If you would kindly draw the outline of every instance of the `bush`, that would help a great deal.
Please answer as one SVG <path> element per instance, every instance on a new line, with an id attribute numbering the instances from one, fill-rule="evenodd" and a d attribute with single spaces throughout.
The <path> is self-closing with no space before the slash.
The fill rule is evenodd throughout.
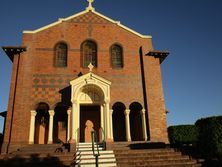
<path id="1" fill-rule="evenodd" d="M 210 117 L 202 119 L 197 120 L 195 124 L 197 127 L 199 132 L 197 146 L 200 153 L 206 158 L 214 158 L 221 157 L 222 155 L 222 116 L 217 116 L 219 117 Z"/>
<path id="2" fill-rule="evenodd" d="M 184 144 L 195 144 L 197 140 L 198 133 L 197 129 L 195 125 L 179 125 L 177 126 L 172 126 L 168 127 L 168 133 L 170 144 L 174 146 L 180 146 Z"/>

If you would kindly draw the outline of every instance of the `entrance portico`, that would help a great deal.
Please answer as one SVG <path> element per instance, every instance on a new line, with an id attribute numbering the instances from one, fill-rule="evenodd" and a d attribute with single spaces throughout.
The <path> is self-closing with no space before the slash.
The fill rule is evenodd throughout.
<path id="1" fill-rule="evenodd" d="M 93 128 L 98 131 L 99 139 L 107 141 L 113 141 L 112 126 L 112 114 L 110 114 L 110 88 L 111 82 L 95 74 L 90 71 L 90 72 L 78 78 L 73 80 L 70 82 L 71 86 L 71 97 L 72 107 L 71 118 L 72 116 L 71 123 L 71 137 L 70 142 L 79 142 L 86 141 L 86 137 L 88 134 L 87 128 Z M 89 116 L 94 113 L 96 118 L 92 120 L 92 117 L 87 117 L 85 118 L 84 114 Z M 85 113 L 79 113 L 83 111 Z M 86 114 L 90 111 L 91 113 Z M 96 119 L 98 121 L 95 123 Z M 98 115 L 99 112 L 99 117 Z"/>

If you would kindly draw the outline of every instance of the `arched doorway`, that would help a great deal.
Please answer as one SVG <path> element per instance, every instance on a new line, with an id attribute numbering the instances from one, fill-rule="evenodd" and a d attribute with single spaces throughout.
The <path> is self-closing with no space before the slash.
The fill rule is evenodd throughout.
<path id="1" fill-rule="evenodd" d="M 53 142 L 55 143 L 59 143 L 61 142 L 66 143 L 67 141 L 67 128 L 68 118 L 67 113 L 68 107 L 63 105 L 64 104 L 58 103 L 56 107 L 55 108 L 54 124 L 53 127 Z"/>
<path id="2" fill-rule="evenodd" d="M 35 132 L 34 143 L 37 144 L 47 144 L 48 138 L 49 122 L 49 112 L 48 114 L 49 109 L 49 105 L 46 103 L 40 102 L 42 103 L 39 103 L 36 109 L 37 115 L 36 114 L 35 128 Z"/>
<path id="3" fill-rule="evenodd" d="M 103 125 L 102 127 L 101 122 L 103 122 L 103 112 L 100 107 L 104 104 L 104 96 L 102 91 L 98 86 L 89 84 L 89 85 L 84 86 L 79 94 L 78 100 L 79 104 L 80 112 L 80 142 L 91 142 L 91 131 L 95 130 L 97 139 L 99 141 L 103 140 L 102 139 L 102 131 Z"/>
<path id="4" fill-rule="evenodd" d="M 124 104 L 120 102 L 116 102 L 113 106 L 112 108 L 113 110 L 112 120 L 113 122 L 113 133 L 114 141 L 126 141 L 126 133 L 125 120 L 125 116 L 124 112 L 126 108 Z"/>
<path id="5" fill-rule="evenodd" d="M 141 113 L 142 107 L 142 105 L 141 104 L 137 102 L 132 102 L 134 103 L 131 103 L 129 108 L 130 110 L 130 124 L 131 140 L 134 141 L 142 141 L 143 139 L 142 121 Z"/>
<path id="6" fill-rule="evenodd" d="M 71 88 L 71 93 L 72 111 L 72 115 L 71 124 L 72 128 L 71 137 L 71 141 L 81 142 L 85 142 L 85 137 L 80 136 L 84 136 L 81 134 L 85 133 L 86 123 L 89 128 L 92 124 L 86 121 L 81 120 L 81 112 L 83 112 L 84 108 L 87 110 L 86 113 L 90 111 L 96 110 L 97 114 L 92 114 L 97 118 L 95 119 L 100 120 L 100 125 L 99 132 L 96 132 L 100 135 L 96 136 L 101 140 L 112 140 L 112 132 L 110 124 L 112 124 L 110 110 L 110 90 L 111 82 L 102 77 L 97 75 L 92 72 L 92 68 L 90 68 L 90 72 L 75 79 L 71 81 L 70 80 Z M 91 108 L 90 106 L 94 106 L 95 109 Z M 80 141 L 80 137 L 83 139 L 81 140 Z M 84 125 L 85 127 L 80 127 Z M 83 107 L 85 106 L 89 106 L 88 107 Z"/>

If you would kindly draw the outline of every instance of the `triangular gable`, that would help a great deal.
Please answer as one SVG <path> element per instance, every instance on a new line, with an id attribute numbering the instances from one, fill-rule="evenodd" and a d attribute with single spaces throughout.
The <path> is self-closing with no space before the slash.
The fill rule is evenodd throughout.
<path id="1" fill-rule="evenodd" d="M 111 85 L 111 82 L 106 79 L 95 74 L 91 72 L 88 73 L 83 75 L 77 78 L 70 81 L 71 86 L 72 85 L 76 83 L 78 83 L 84 81 L 88 79 L 94 79 L 103 83 L 107 85 Z"/>
<path id="2" fill-rule="evenodd" d="M 103 20 L 103 21 L 105 20 L 111 23 L 115 24 L 124 29 L 142 38 L 152 38 L 152 36 L 147 35 L 143 35 L 123 25 L 118 21 L 116 21 L 110 18 L 105 16 L 102 14 L 98 12 L 93 9 L 94 10 L 91 10 L 87 9 L 83 11 L 73 15 L 66 18 L 61 18 L 57 21 L 53 23 L 40 28 L 32 31 L 23 31 L 23 33 L 28 33 L 32 34 L 40 32 L 54 26 L 59 24 L 65 21 L 69 21 L 73 20 L 73 21 L 77 20 L 85 22 L 88 20 L 84 18 L 85 13 L 86 14 L 90 14 L 88 13 L 91 12 L 97 16 L 99 16 L 101 18 L 100 21 Z"/>

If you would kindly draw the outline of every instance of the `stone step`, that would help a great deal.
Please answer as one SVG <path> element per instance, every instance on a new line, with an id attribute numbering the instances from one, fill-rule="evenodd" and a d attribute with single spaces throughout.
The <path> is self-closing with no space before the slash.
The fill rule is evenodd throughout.
<path id="1" fill-rule="evenodd" d="M 102 154 L 98 157 L 101 158 L 115 158 L 115 155 L 113 154 Z M 80 158 L 86 159 L 90 159 L 91 157 L 91 159 L 96 157 L 95 156 L 91 154 L 89 155 L 78 155 L 82 157 Z M 78 157 L 78 156 L 77 155 L 77 157 Z"/>
<path id="2" fill-rule="evenodd" d="M 191 159 L 187 156 L 151 156 L 153 157 L 143 156 L 142 155 L 140 156 L 134 157 L 130 156 L 126 157 L 128 156 L 121 157 L 119 156 L 116 156 L 116 158 L 118 161 L 126 159 L 130 159 L 132 160 L 136 159 L 145 160 L 162 160 L 177 159 L 189 159 L 187 160 Z"/>
<path id="3" fill-rule="evenodd" d="M 83 158 L 75 160 L 78 161 L 76 162 L 81 164 L 84 163 L 95 163 L 95 157 L 93 158 Z M 103 158 L 99 157 L 98 160 L 99 163 L 104 162 L 104 163 L 107 162 L 116 162 L 116 159 L 114 158 Z"/>
<path id="4" fill-rule="evenodd" d="M 168 157 L 172 156 L 173 157 L 178 157 L 182 156 L 182 154 L 178 152 L 174 152 L 170 153 L 147 153 L 137 154 L 139 153 L 135 154 L 134 153 L 132 154 L 130 153 L 126 154 L 128 153 L 124 154 L 126 153 L 117 154 L 115 153 L 116 156 L 121 157 L 130 157 L 128 158 L 133 157 L 164 157 L 164 156 Z"/>
<path id="5" fill-rule="evenodd" d="M 78 148 L 75 150 L 80 151 L 92 151 L 92 148 L 88 147 L 84 147 L 82 148 Z M 103 148 L 99 147 L 98 150 L 103 150 Z M 94 148 L 95 152 L 97 149 L 98 148 Z"/>
<path id="6" fill-rule="evenodd" d="M 76 152 L 77 156 L 78 154 L 85 155 L 92 155 L 93 153 L 93 151 L 91 150 L 87 151 L 78 151 Z M 115 153 L 111 150 L 101 150 L 100 152 L 99 150 L 100 155 L 105 154 L 111 154 Z"/>
<path id="7" fill-rule="evenodd" d="M 99 163 L 99 165 L 97 166 L 102 167 L 116 167 L 117 166 L 116 162 L 112 162 L 114 163 L 110 162 L 108 163 Z M 83 167 L 95 167 L 95 163 L 81 163 L 80 166 Z"/>
<path id="8" fill-rule="evenodd" d="M 174 164 L 192 165 L 196 164 L 196 161 L 192 160 L 158 160 L 142 161 L 138 159 L 139 160 L 127 161 L 119 161 L 121 162 L 117 161 L 118 166 L 119 165 L 137 165 L 135 166 L 143 165 L 147 165 L 151 166 L 150 165 L 154 166 L 165 165 L 176 165 Z"/>
<path id="9" fill-rule="evenodd" d="M 184 164 L 186 163 L 173 163 L 175 164 L 170 163 L 156 164 L 149 164 L 149 165 L 141 163 L 140 164 L 136 163 L 138 164 L 126 163 L 119 163 L 118 162 L 117 167 L 127 167 L 125 166 L 130 167 L 199 167 L 203 166 L 200 164 L 188 163 Z"/>

